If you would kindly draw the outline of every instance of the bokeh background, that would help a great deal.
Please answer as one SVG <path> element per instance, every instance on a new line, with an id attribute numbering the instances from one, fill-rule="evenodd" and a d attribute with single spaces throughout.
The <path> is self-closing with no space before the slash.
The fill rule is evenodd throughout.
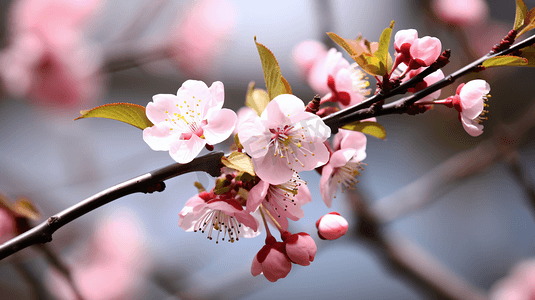
<path id="1" fill-rule="evenodd" d="M 447 24 L 435 14 L 429 1 L 206 1 L 204 19 L 193 19 L 193 25 L 214 20 L 208 33 L 186 22 L 200 5 L 193 1 L 94 1 L 95 8 L 79 27 L 86 42 L 87 59 L 97 71 L 88 96 L 65 103 L 45 103 L 31 93 L 13 93 L 7 77 L 14 74 L 6 71 L 14 41 L 15 6 L 19 1 L 4 1 L 0 2 L 0 43 L 3 61 L 2 94 L 0 101 L 0 192 L 13 199 L 24 197 L 31 199 L 42 215 L 40 221 L 108 187 L 173 162 L 168 153 L 152 151 L 144 142 L 140 130 L 116 121 L 101 119 L 73 120 L 81 110 L 107 103 L 127 102 L 145 105 L 158 93 L 174 94 L 186 79 L 198 79 L 209 83 L 219 79 L 225 86 L 225 106 L 236 110 L 244 105 L 247 84 L 252 81 L 263 87 L 262 69 L 253 37 L 273 51 L 296 96 L 307 102 L 315 95 L 297 73 L 292 60 L 292 49 L 306 38 L 326 41 L 325 31 L 333 31 L 343 37 L 355 37 L 360 33 L 370 40 L 376 40 L 392 19 L 396 21 L 394 31 L 415 27 L 421 36 L 430 35 L 440 38 L 444 48 L 452 49 L 451 63 L 442 70 L 448 74 L 484 54 L 512 28 L 515 11 L 514 1 L 488 1 L 489 12 L 484 21 L 464 27 Z M 214 180 L 204 173 L 193 173 L 166 181 L 167 187 L 163 193 L 131 195 L 113 202 L 75 221 L 56 232 L 50 247 L 80 274 L 91 271 L 113 290 L 128 286 L 114 268 L 94 270 L 91 265 L 93 249 L 104 244 L 97 236 L 107 226 L 118 226 L 135 241 L 112 244 L 116 247 L 129 246 L 128 253 L 137 252 L 132 260 L 135 294 L 108 299 L 326 299 L 426 299 L 434 297 L 426 289 L 408 282 L 403 273 L 392 273 L 381 258 L 353 233 L 331 242 L 318 241 L 318 253 L 314 262 L 306 267 L 295 265 L 287 278 L 271 283 L 261 276 L 254 278 L 250 275 L 250 265 L 255 254 L 264 245 L 264 237 L 216 244 L 200 233 L 187 233 L 178 227 L 178 213 L 188 199 L 196 193 L 195 180 L 210 188 Z M 534 131 L 530 130 L 517 142 L 518 148 L 471 177 L 434 192 L 430 204 L 391 221 L 385 229 L 418 244 L 454 273 L 485 294 L 518 263 L 535 256 L 535 214 L 524 184 L 513 174 L 511 165 L 520 166 L 528 185 L 535 173 Z M 387 130 L 387 140 L 368 139 L 366 165 L 356 191 L 372 205 L 427 174 L 450 158 L 493 137 L 502 127 L 519 119 L 534 102 L 533 70 L 507 67 L 481 73 L 464 79 L 485 78 L 490 84 L 492 97 L 483 135 L 475 139 L 465 133 L 453 110 L 441 107 L 420 116 L 395 115 L 377 119 Z M 15 268 L 13 259 L 0 262 L 0 299 L 28 299 L 35 296 L 32 291 L 39 287 L 42 299 L 61 297 L 61 285 L 40 252 L 30 249 L 21 252 Z M 332 209 L 325 207 L 318 190 L 319 174 L 307 171 L 302 177 L 308 182 L 314 201 L 304 207 L 305 217 L 293 225 L 294 229 L 315 235 L 315 220 L 329 211 L 338 211 L 354 226 L 358 221 L 343 193 L 336 198 Z M 207 53 L 196 53 L 196 40 L 208 43 Z M 116 229 L 107 229 L 112 239 L 127 239 Z M 455 93 L 452 85 L 441 92 L 444 98 Z M 37 283 L 28 280 L 20 271 L 21 266 Z M 529 9 L 535 5 L 535 1 L 525 1 Z M 228 152 L 225 144 L 215 148 Z M 32 49 L 25 49 L 24 55 L 30 55 Z"/>

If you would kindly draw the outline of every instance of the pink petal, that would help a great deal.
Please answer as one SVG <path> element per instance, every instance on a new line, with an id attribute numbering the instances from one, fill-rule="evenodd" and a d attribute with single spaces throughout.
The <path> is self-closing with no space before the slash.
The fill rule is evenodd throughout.
<path id="1" fill-rule="evenodd" d="M 304 111 L 305 107 L 303 102 L 297 97 L 293 95 L 289 94 L 283 94 L 278 96 L 271 100 L 265 109 L 261 116 L 262 121 L 267 128 L 276 128 L 291 124 L 291 117 L 299 113 Z"/>
<path id="2" fill-rule="evenodd" d="M 257 159 L 253 159 L 253 163 L 256 174 L 260 178 L 265 181 L 275 185 L 277 184 L 281 184 L 288 181 L 293 177 L 294 171 L 290 169 L 286 160 L 274 155 L 274 151 L 269 151 L 266 155 Z"/>
<path id="3" fill-rule="evenodd" d="M 331 156 L 330 160 L 328 164 L 332 167 L 335 168 L 339 168 L 345 165 L 348 161 L 352 159 L 353 157 L 357 152 L 357 150 L 352 148 L 345 148 L 334 152 Z"/>
<path id="4" fill-rule="evenodd" d="M 265 278 L 271 282 L 274 282 L 278 280 L 287 276 L 291 269 L 291 263 L 288 259 L 285 254 L 278 251 L 274 249 L 271 249 L 267 257 L 262 264 L 262 268 Z"/>
<path id="5" fill-rule="evenodd" d="M 257 276 L 261 274 L 262 272 L 262 266 L 258 260 L 257 258 L 258 254 L 254 257 L 251 267 L 251 273 L 253 276 Z"/>
<path id="6" fill-rule="evenodd" d="M 152 150 L 159 151 L 168 151 L 170 148 L 172 143 L 180 138 L 180 133 L 175 132 L 174 133 L 175 129 L 171 130 L 172 127 L 170 122 L 162 122 L 154 125 L 154 126 L 143 129 L 143 138 L 146 143 L 150 146 Z"/>
<path id="7" fill-rule="evenodd" d="M 179 102 L 174 104 L 184 105 L 182 104 L 188 105 L 192 108 L 198 104 L 199 105 L 195 110 L 200 113 L 200 115 L 203 119 L 208 115 L 208 110 L 212 108 L 213 102 L 214 102 L 211 97 L 212 95 L 206 84 L 204 82 L 195 80 L 186 80 L 182 85 L 177 91 L 177 95 Z M 182 108 L 186 110 L 186 107 Z"/>
<path id="8" fill-rule="evenodd" d="M 321 195 L 323 200 L 327 207 L 331 207 L 333 198 L 337 190 L 337 183 L 332 180 L 331 179 L 334 168 L 328 164 L 322 168 L 322 172 L 320 181 L 319 186 Z"/>
<path id="9" fill-rule="evenodd" d="M 414 29 L 408 29 L 406 30 L 402 30 L 398 31 L 395 35 L 394 44 L 396 52 L 403 52 L 401 47 L 406 48 L 404 47 L 410 48 L 410 45 L 412 45 L 413 41 L 417 39 L 418 35 L 417 31 Z"/>
<path id="10" fill-rule="evenodd" d="M 255 218 L 248 212 L 244 211 L 240 211 L 242 212 L 235 213 L 234 216 L 238 222 L 249 228 L 250 228 L 254 231 L 258 231 L 259 224 Z M 243 229 L 240 229 L 240 235 L 242 230 Z"/>
<path id="11" fill-rule="evenodd" d="M 212 101 L 211 105 L 212 109 L 218 110 L 222 108 L 224 101 L 225 94 L 224 93 L 224 86 L 222 82 L 218 81 L 214 82 L 213 82 L 209 89 L 210 91 Z"/>
<path id="12" fill-rule="evenodd" d="M 222 142 L 230 136 L 234 129 L 237 119 L 236 113 L 229 109 L 221 109 L 217 114 L 213 114 L 211 119 L 208 119 L 208 124 L 203 127 L 204 135 L 206 139 L 206 143 L 213 145 Z"/>
<path id="13" fill-rule="evenodd" d="M 242 123 L 238 130 L 238 135 L 240 142 L 243 146 L 245 150 L 248 154 L 254 158 L 262 157 L 266 155 L 268 149 L 267 145 L 268 145 L 271 139 L 271 133 L 268 132 L 262 123 L 260 117 L 252 116 L 249 119 Z"/>
<path id="14" fill-rule="evenodd" d="M 199 154 L 206 143 L 204 139 L 202 139 L 196 135 L 194 133 L 189 140 L 178 140 L 174 142 L 176 143 L 171 144 L 169 151 L 170 151 L 170 155 L 176 162 L 184 164 L 190 162 Z"/>
<path id="15" fill-rule="evenodd" d="M 318 41 L 314 40 L 308 40 L 301 42 L 293 49 L 292 54 L 293 61 L 297 68 L 297 71 L 300 76 L 305 79 L 309 76 L 309 73 L 313 65 L 319 61 L 327 55 L 327 50 L 324 44 Z"/>
<path id="16" fill-rule="evenodd" d="M 247 211 L 252 212 L 256 211 L 259 206 L 265 198 L 267 194 L 268 189 L 270 185 L 267 181 L 260 180 L 250 191 L 248 195 L 246 206 Z"/>
<path id="17" fill-rule="evenodd" d="M 156 124 L 164 121 L 169 118 L 169 112 L 167 113 L 165 112 L 170 110 L 169 109 L 174 107 L 180 100 L 177 96 L 169 94 L 157 94 L 152 97 L 153 102 L 149 102 L 146 108 L 146 113 L 147 117 L 152 123 Z"/>
<path id="18" fill-rule="evenodd" d="M 479 79 L 473 80 L 465 84 L 462 88 L 459 94 L 461 101 L 462 111 L 468 118 L 473 119 L 477 117 L 482 112 L 484 108 L 483 101 L 483 97 L 487 95 L 490 91 L 490 85 L 486 81 Z"/>
<path id="19" fill-rule="evenodd" d="M 470 135 L 475 137 L 481 135 L 483 131 L 483 125 L 481 125 L 471 119 L 467 118 L 464 114 L 465 113 L 461 113 L 461 121 L 464 128 L 466 132 Z"/>

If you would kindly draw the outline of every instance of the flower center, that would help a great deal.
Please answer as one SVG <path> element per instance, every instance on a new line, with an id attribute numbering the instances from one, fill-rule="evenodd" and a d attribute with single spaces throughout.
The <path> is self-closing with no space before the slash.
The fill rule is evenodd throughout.
<path id="1" fill-rule="evenodd" d="M 181 139 L 188 140 L 192 137 L 193 133 L 199 137 L 204 139 L 203 131 L 202 127 L 207 125 L 207 120 L 203 120 L 203 116 L 197 110 L 200 106 L 201 99 L 197 100 L 193 95 L 193 101 L 188 102 L 184 100 L 183 104 L 176 104 L 176 111 L 172 112 L 166 111 L 167 116 L 169 117 L 164 120 L 169 122 L 173 125 L 170 130 L 178 129 L 181 133 Z M 184 132 L 184 127 L 186 127 L 188 131 Z"/>
<path id="2" fill-rule="evenodd" d="M 216 241 L 217 244 L 221 234 L 222 237 L 221 241 L 224 241 L 228 234 L 228 241 L 232 243 L 239 240 L 239 237 L 241 225 L 236 219 L 235 217 L 227 215 L 227 214 L 220 210 L 208 210 L 196 223 L 194 226 L 194 232 L 197 232 L 199 230 L 203 233 L 208 230 L 208 239 L 212 241 L 212 234 L 214 233 L 214 229 L 217 232 Z"/>
<path id="3" fill-rule="evenodd" d="M 274 147 L 274 156 L 280 156 L 280 158 L 285 158 L 290 166 L 294 161 L 300 164 L 304 167 L 304 162 L 303 164 L 295 154 L 299 153 L 306 157 L 310 154 L 314 157 L 314 153 L 302 145 L 307 142 L 304 133 L 306 130 L 302 127 L 298 128 L 293 125 L 286 125 L 283 127 L 279 127 L 276 129 L 269 129 L 273 135 L 267 147 Z M 308 142 L 312 144 L 312 141 Z"/>
<path id="4" fill-rule="evenodd" d="M 362 163 L 354 161 L 349 161 L 343 166 L 334 171 L 332 177 L 331 175 L 331 180 L 336 180 L 339 186 L 343 193 L 344 191 L 343 187 L 349 189 L 353 188 L 353 186 L 359 181 L 356 178 L 357 175 L 361 176 L 359 171 L 363 170 Z M 336 198 L 336 194 L 334 197 Z"/>

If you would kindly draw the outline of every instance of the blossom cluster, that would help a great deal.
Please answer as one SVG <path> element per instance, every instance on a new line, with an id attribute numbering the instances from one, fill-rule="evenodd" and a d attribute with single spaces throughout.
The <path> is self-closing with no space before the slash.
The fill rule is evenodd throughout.
<path id="1" fill-rule="evenodd" d="M 331 128 L 324 123 L 322 118 L 336 112 L 362 103 L 371 93 L 368 77 L 357 64 L 351 64 L 335 48 L 328 50 L 319 42 L 308 41 L 299 45 L 294 52 L 294 59 L 302 77 L 321 98 L 306 105 L 302 100 L 290 93 L 283 93 L 265 101 L 264 105 L 244 108 L 237 114 L 228 109 L 222 108 L 224 100 L 224 83 L 214 82 L 209 88 L 203 81 L 187 80 L 174 95 L 156 94 L 146 108 L 146 116 L 154 125 L 143 130 L 143 138 L 153 150 L 169 151 L 172 158 L 179 163 L 190 163 L 205 147 L 212 151 L 213 145 L 228 139 L 234 132 L 235 150 L 223 163 L 222 175 L 216 179 L 216 185 L 209 191 L 196 182 L 199 193 L 189 200 L 179 214 L 179 226 L 185 230 L 206 233 L 210 240 L 235 242 L 244 237 L 248 238 L 258 236 L 263 227 L 266 233 L 265 244 L 252 261 L 251 273 L 255 276 L 262 274 L 271 282 L 287 276 L 291 269 L 292 263 L 307 266 L 314 260 L 317 248 L 314 240 L 309 234 L 302 232 L 293 234 L 288 231 L 289 220 L 297 221 L 304 217 L 302 206 L 312 201 L 306 182 L 299 176 L 299 172 L 314 170 L 321 174 L 319 188 L 324 203 L 330 208 L 338 190 L 353 189 L 366 157 L 367 136 L 361 132 L 340 128 L 331 140 Z M 378 90 L 401 84 L 417 76 L 433 65 L 441 56 L 441 41 L 433 37 L 419 38 L 415 29 L 397 31 L 395 38 L 395 59 L 388 73 L 377 81 Z M 436 103 L 453 107 L 459 112 L 459 118 L 468 133 L 475 136 L 483 131 L 479 123 L 490 87 L 482 80 L 475 80 L 460 86 L 456 95 L 439 101 L 440 89 L 413 104 L 416 111 L 424 112 Z M 348 223 L 339 213 L 331 212 L 317 221 L 318 236 L 326 241 L 336 239 L 347 233 Z M 445 75 L 439 69 L 408 88 L 406 92 L 417 93 L 443 79 Z M 278 229 L 282 241 L 277 241 L 269 229 L 269 225 Z M 361 122 L 375 123 L 377 119 L 369 118 Z"/>

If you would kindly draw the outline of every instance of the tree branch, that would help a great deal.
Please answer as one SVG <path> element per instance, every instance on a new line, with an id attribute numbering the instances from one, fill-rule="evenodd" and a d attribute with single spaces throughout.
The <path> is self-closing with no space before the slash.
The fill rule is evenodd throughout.
<path id="1" fill-rule="evenodd" d="M 0 260 L 25 248 L 35 244 L 43 244 L 52 240 L 52 234 L 61 227 L 97 208 L 117 199 L 133 193 L 152 193 L 156 191 L 160 192 L 165 189 L 165 185 L 163 181 L 189 172 L 198 171 L 204 171 L 215 177 L 220 175 L 222 152 L 215 152 L 204 156 L 196 158 L 191 162 L 187 164 L 174 164 L 145 174 L 116 185 L 98 193 L 78 203 L 51 217 L 46 221 L 10 240 L 0 246 Z"/>

